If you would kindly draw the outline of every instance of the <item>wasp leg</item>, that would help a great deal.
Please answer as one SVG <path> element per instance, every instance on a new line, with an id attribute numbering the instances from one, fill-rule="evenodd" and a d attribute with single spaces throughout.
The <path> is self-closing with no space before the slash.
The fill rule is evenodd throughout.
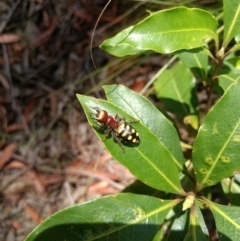
<path id="1" fill-rule="evenodd" d="M 140 120 L 125 120 L 126 123 L 136 123 L 140 122 Z"/>
<path id="2" fill-rule="evenodd" d="M 100 124 L 96 125 L 91 125 L 95 130 L 99 131 L 103 131 L 104 129 L 104 125 Z"/>
<path id="3" fill-rule="evenodd" d="M 109 128 L 105 130 L 104 133 L 104 139 L 103 137 L 102 141 L 105 141 L 110 134 L 111 134 L 112 130 L 113 129 Z"/>
<path id="4" fill-rule="evenodd" d="M 113 138 L 121 148 L 123 151 L 124 153 L 125 151 L 125 149 L 122 143 L 120 138 L 113 132 L 111 133 Z"/>

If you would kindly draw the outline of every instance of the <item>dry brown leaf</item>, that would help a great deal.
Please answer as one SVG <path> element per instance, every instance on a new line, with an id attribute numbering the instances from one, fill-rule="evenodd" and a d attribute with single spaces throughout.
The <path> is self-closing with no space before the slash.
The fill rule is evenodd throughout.
<path id="1" fill-rule="evenodd" d="M 37 224 L 41 223 L 43 220 L 43 218 L 30 206 L 23 200 L 22 199 L 21 203 L 27 214 L 31 217 L 32 221 L 36 223 Z"/>
<path id="2" fill-rule="evenodd" d="M 12 160 L 10 163 L 5 166 L 5 169 L 21 169 L 27 166 L 22 162 L 18 160 Z"/>
<path id="3" fill-rule="evenodd" d="M 44 26 L 45 24 L 46 28 L 49 28 L 51 23 L 49 15 L 47 11 L 45 10 L 42 11 Z"/>
<path id="4" fill-rule="evenodd" d="M 35 187 L 38 193 L 39 192 L 41 194 L 45 193 L 46 189 L 45 191 L 45 186 L 44 184 L 38 176 L 35 171 L 31 170 L 30 170 L 26 172 L 26 176 L 31 182 Z"/>
<path id="5" fill-rule="evenodd" d="M 13 230 L 18 230 L 22 228 L 22 226 L 20 222 L 14 219 L 10 220 L 11 226 L 15 229 Z"/>
<path id="6" fill-rule="evenodd" d="M 138 93 L 142 90 L 146 83 L 147 82 L 143 79 L 140 80 L 135 82 L 130 86 L 130 90 L 131 89 L 136 92 Z"/>
<path id="7" fill-rule="evenodd" d="M 3 180 L 3 186 L 7 186 L 6 187 L 4 191 L 4 195 L 18 195 L 26 192 L 26 190 L 32 189 L 32 183 L 29 182 L 25 176 L 21 176 L 18 178 L 17 178 L 15 182 L 12 182 L 12 176 L 5 176 Z"/>
<path id="8" fill-rule="evenodd" d="M 1 35 L 0 36 L 0 43 L 3 44 L 7 44 L 16 42 L 20 40 L 20 36 L 19 36 L 15 34 L 6 33 Z"/>
<path id="9" fill-rule="evenodd" d="M 6 128 L 6 132 L 8 133 L 18 131 L 23 129 L 23 126 L 19 124 L 15 123 L 15 124 L 8 125 Z"/>
<path id="10" fill-rule="evenodd" d="M 99 190 L 103 189 L 109 186 L 109 183 L 105 181 L 100 181 L 98 182 L 97 182 L 89 187 L 88 190 L 88 192 L 99 192 Z"/>
<path id="11" fill-rule="evenodd" d="M 53 175 L 38 174 L 38 177 L 45 186 L 51 185 L 53 184 L 60 183 L 64 181 L 64 179 L 62 175 L 58 175 L 52 174 Z"/>
<path id="12" fill-rule="evenodd" d="M 87 192 L 88 196 L 88 199 L 91 199 L 103 196 L 104 195 L 115 194 L 119 192 L 119 190 L 110 186 L 108 182 L 104 181 L 101 181 L 94 184 L 89 187 Z"/>
<path id="13" fill-rule="evenodd" d="M 1 170 L 7 161 L 8 161 L 12 154 L 15 148 L 15 144 L 10 144 L 6 146 L 2 152 L 2 155 L 0 157 L 0 168 Z"/>

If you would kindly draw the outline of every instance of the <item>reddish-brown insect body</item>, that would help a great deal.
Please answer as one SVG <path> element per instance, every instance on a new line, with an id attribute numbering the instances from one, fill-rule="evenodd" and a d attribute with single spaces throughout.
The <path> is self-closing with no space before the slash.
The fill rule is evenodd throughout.
<path id="1" fill-rule="evenodd" d="M 139 134 L 131 125 L 127 124 L 127 122 L 137 122 L 135 121 L 127 121 L 123 118 L 122 118 L 117 115 L 114 117 L 110 116 L 107 111 L 101 109 L 97 107 L 91 107 L 97 111 L 97 113 L 96 114 L 92 114 L 92 118 L 96 120 L 101 124 L 102 124 L 102 127 L 106 129 L 105 132 L 105 136 L 104 141 L 108 135 L 111 134 L 114 140 L 118 143 L 121 148 L 125 151 L 122 142 L 130 143 L 132 144 L 136 144 L 140 143 L 140 139 Z"/>

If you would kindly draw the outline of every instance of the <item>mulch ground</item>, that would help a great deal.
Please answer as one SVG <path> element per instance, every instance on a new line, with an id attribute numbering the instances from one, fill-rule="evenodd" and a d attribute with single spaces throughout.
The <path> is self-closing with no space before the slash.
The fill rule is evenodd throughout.
<path id="1" fill-rule="evenodd" d="M 121 83 L 138 91 L 153 73 L 153 65 L 159 65 L 159 60 L 154 57 L 149 60 L 153 62 L 148 64 L 143 61 L 140 68 L 131 61 L 108 67 L 103 67 L 112 61 L 110 56 L 97 48 L 102 41 L 120 29 L 129 25 L 129 15 L 125 15 L 129 9 L 129 4 L 115 1 L 109 5 L 99 22 L 93 42 L 93 55 L 96 66 L 100 68 L 99 75 L 94 68 L 89 53 L 89 45 L 95 23 L 106 2 L 98 0 L 65 1 L 30 0 L 0 1 L 0 240 L 22 240 L 41 222 L 51 214 L 68 206 L 110 194 L 118 193 L 135 180 L 133 176 L 110 156 L 87 122 L 82 109 L 76 98 L 76 93 L 86 94 L 101 98 L 105 98 L 101 89 L 102 83 Z M 105 82 L 106 77 L 115 72 L 120 66 L 128 70 Z M 142 4 L 134 3 L 131 11 L 135 11 Z M 139 10 L 134 16 L 138 16 Z"/>

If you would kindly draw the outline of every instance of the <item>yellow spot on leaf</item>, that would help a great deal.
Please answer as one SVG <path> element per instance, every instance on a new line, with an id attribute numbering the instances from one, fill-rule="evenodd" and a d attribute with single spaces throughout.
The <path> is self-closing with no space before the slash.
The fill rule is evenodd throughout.
<path id="1" fill-rule="evenodd" d="M 221 156 L 220 159 L 223 163 L 230 163 L 231 159 L 229 156 Z"/>
<path id="2" fill-rule="evenodd" d="M 136 219 L 140 219 L 141 218 L 145 215 L 145 211 L 144 210 L 140 208 L 136 208 L 134 211 L 134 213 L 136 217 Z"/>
<path id="3" fill-rule="evenodd" d="M 204 175 L 209 171 L 204 167 L 201 167 L 199 170 L 200 173 Z"/>
<path id="4" fill-rule="evenodd" d="M 233 136 L 233 141 L 236 142 L 240 142 L 240 135 L 238 134 Z"/>
<path id="5" fill-rule="evenodd" d="M 212 165 L 214 161 L 211 157 L 207 157 L 205 160 L 205 164 L 206 163 L 211 166 Z"/>

